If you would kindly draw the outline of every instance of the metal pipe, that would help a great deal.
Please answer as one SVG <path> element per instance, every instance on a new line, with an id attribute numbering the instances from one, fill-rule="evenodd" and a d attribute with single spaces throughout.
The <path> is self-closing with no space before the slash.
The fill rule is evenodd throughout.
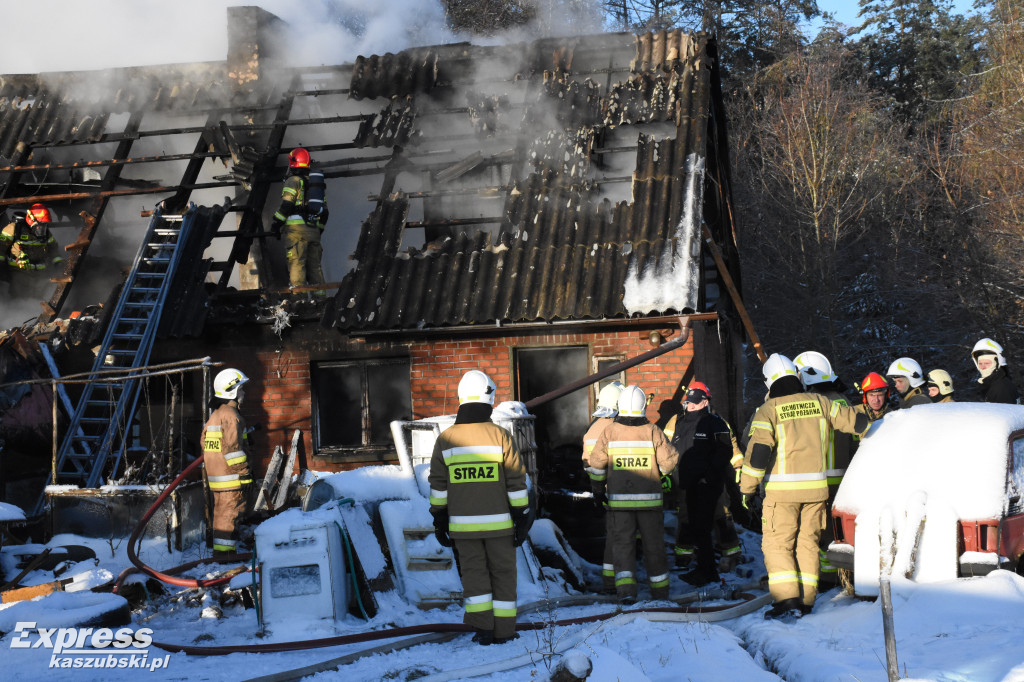
<path id="1" fill-rule="evenodd" d="M 689 338 L 692 320 L 702 320 L 717 319 L 717 313 L 705 313 L 680 316 L 678 320 L 681 328 L 681 333 L 679 337 L 643 354 L 608 367 L 595 373 L 525 402 L 525 407 L 529 410 L 590 385 L 602 379 L 648 361 L 678 348 L 685 344 Z"/>

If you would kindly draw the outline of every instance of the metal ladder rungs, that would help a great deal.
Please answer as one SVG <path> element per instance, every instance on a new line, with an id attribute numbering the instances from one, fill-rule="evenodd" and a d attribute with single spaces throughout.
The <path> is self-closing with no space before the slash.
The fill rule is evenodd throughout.
<path id="1" fill-rule="evenodd" d="M 114 333 L 113 336 L 114 339 L 128 339 L 135 340 L 142 339 L 144 335 L 139 333 Z"/>
<path id="2" fill-rule="evenodd" d="M 143 293 L 159 293 L 160 289 L 157 287 L 141 287 L 137 286 L 131 288 L 130 294 Z"/>

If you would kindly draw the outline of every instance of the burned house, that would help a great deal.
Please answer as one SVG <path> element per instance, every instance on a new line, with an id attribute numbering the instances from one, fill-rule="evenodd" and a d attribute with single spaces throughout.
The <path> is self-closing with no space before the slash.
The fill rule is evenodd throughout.
<path id="1" fill-rule="evenodd" d="M 492 46 L 457 44 L 414 48 L 331 66 L 294 67 L 277 58 L 271 34 L 280 30 L 280 19 L 254 7 L 229 9 L 229 49 L 226 61 L 77 73 L 0 76 L 0 207 L 12 212 L 43 201 L 58 214 L 53 230 L 68 254 L 62 272 L 50 272 L 51 293 L 35 326 L 24 326 L 19 344 L 45 344 L 63 375 L 109 367 L 167 367 L 203 358 L 239 368 L 252 379 L 242 413 L 254 425 L 259 477 L 276 445 L 286 446 L 297 429 L 306 467 L 324 472 L 395 460 L 390 422 L 454 413 L 458 378 L 468 369 L 483 369 L 496 381 L 500 399 L 528 402 L 599 371 L 652 393 L 649 417 L 667 421 L 694 377 L 712 386 L 719 411 L 739 422 L 742 326 L 730 291 L 739 286 L 725 128 L 715 43 L 708 36 L 671 32 L 595 35 Z M 93 466 L 96 448 L 60 450 L 56 480 L 91 487 L 159 439 L 184 452 L 194 447 L 202 426 L 206 375 L 201 362 L 167 380 L 135 382 L 133 399 L 87 383 L 69 388 L 58 426 L 105 445 L 104 467 Z M 288 292 L 284 248 L 266 229 L 278 204 L 289 150 L 303 145 L 327 178 L 331 218 L 323 237 L 325 292 Z M 580 445 L 601 381 L 549 400 L 535 401 L 538 466 L 554 487 L 570 485 L 580 476 Z M 151 311 L 131 313 L 131 291 L 156 288 L 137 279 L 152 259 L 147 246 L 175 256 L 163 273 L 171 282 Z M 93 435 L 73 412 L 88 401 L 109 403 L 106 431 Z M 50 478 L 51 451 L 26 451 L 11 441 L 2 457 L 26 453 L 38 463 L 37 481 Z M 175 219 L 183 232 L 171 246 L 157 238 Z M 38 379 L 51 378 L 51 368 L 27 361 Z M 683 314 L 693 314 L 690 328 L 680 328 Z"/>

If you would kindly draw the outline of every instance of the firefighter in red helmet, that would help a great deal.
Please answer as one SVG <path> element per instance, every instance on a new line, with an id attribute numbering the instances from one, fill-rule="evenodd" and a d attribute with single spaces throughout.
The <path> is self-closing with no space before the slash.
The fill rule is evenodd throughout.
<path id="1" fill-rule="evenodd" d="M 862 405 L 856 405 L 854 409 L 864 414 L 873 422 L 881 418 L 891 411 L 888 401 L 890 394 L 890 387 L 887 379 L 878 373 L 872 371 L 861 381 L 858 387 L 863 396 Z"/>
<path id="2" fill-rule="evenodd" d="M 311 169 L 311 158 L 308 150 L 300 147 L 289 152 L 289 173 L 283 186 L 281 203 L 273 218 L 272 231 L 277 238 L 284 236 L 289 270 L 290 287 L 299 287 L 324 283 L 321 265 L 322 251 L 321 236 L 328 219 L 328 210 L 325 198 L 325 179 L 321 171 Z M 322 295 L 324 291 L 319 289 L 318 294 Z"/>
<path id="3" fill-rule="evenodd" d="M 50 232 L 49 225 L 52 221 L 51 211 L 40 202 L 32 205 L 24 215 L 16 214 L 13 221 L 6 225 L 0 232 L 0 267 L 10 272 L 18 271 L 23 273 L 44 271 L 49 264 L 55 266 L 64 261 L 58 249 L 57 242 Z M 12 293 L 16 294 L 14 280 L 23 281 L 25 277 L 12 278 Z"/>

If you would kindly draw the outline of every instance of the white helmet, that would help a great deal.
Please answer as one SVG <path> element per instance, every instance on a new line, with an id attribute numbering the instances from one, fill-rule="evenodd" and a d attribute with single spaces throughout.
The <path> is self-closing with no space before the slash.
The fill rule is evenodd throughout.
<path id="1" fill-rule="evenodd" d="M 493 406 L 496 389 L 496 385 L 484 372 L 477 370 L 470 370 L 464 374 L 458 385 L 458 393 L 460 404 L 471 403 L 484 403 Z"/>
<path id="2" fill-rule="evenodd" d="M 953 384 L 951 376 L 945 370 L 939 369 L 934 369 L 927 373 L 927 379 L 929 384 L 934 384 L 938 389 L 940 395 L 949 395 L 953 393 Z"/>
<path id="3" fill-rule="evenodd" d="M 779 379 L 785 376 L 791 376 L 799 378 L 799 372 L 793 362 L 787 357 L 777 353 L 773 353 L 767 360 L 762 367 L 762 371 L 766 386 L 770 389 L 773 384 Z"/>
<path id="4" fill-rule="evenodd" d="M 228 400 L 236 399 L 238 390 L 249 380 L 247 376 L 239 370 L 232 368 L 228 368 L 219 372 L 214 379 L 213 386 L 215 397 Z"/>
<path id="5" fill-rule="evenodd" d="M 904 377 L 908 379 L 911 387 L 920 387 L 924 382 L 923 370 L 918 362 L 908 357 L 901 357 L 892 363 L 887 372 L 887 377 Z"/>
<path id="6" fill-rule="evenodd" d="M 828 359 L 823 354 L 813 351 L 805 351 L 794 358 L 793 362 L 799 371 L 801 380 L 805 387 L 821 383 L 826 383 L 834 381 L 839 378 L 834 372 Z"/>
<path id="7" fill-rule="evenodd" d="M 623 384 L 617 380 L 610 383 L 601 389 L 598 399 L 597 407 L 593 413 L 592 417 L 612 417 L 616 416 L 618 409 L 618 400 L 623 388 Z"/>
<path id="8" fill-rule="evenodd" d="M 643 390 L 639 386 L 633 385 L 623 387 L 618 399 L 618 412 L 620 417 L 641 417 L 645 416 L 647 397 Z"/>
<path id="9" fill-rule="evenodd" d="M 988 338 L 983 338 L 974 345 L 971 353 L 972 359 L 977 368 L 979 356 L 986 354 L 994 354 L 997 360 L 997 366 L 1001 367 L 1006 365 L 1006 361 L 1003 353 L 1004 349 L 1000 344 Z"/>

